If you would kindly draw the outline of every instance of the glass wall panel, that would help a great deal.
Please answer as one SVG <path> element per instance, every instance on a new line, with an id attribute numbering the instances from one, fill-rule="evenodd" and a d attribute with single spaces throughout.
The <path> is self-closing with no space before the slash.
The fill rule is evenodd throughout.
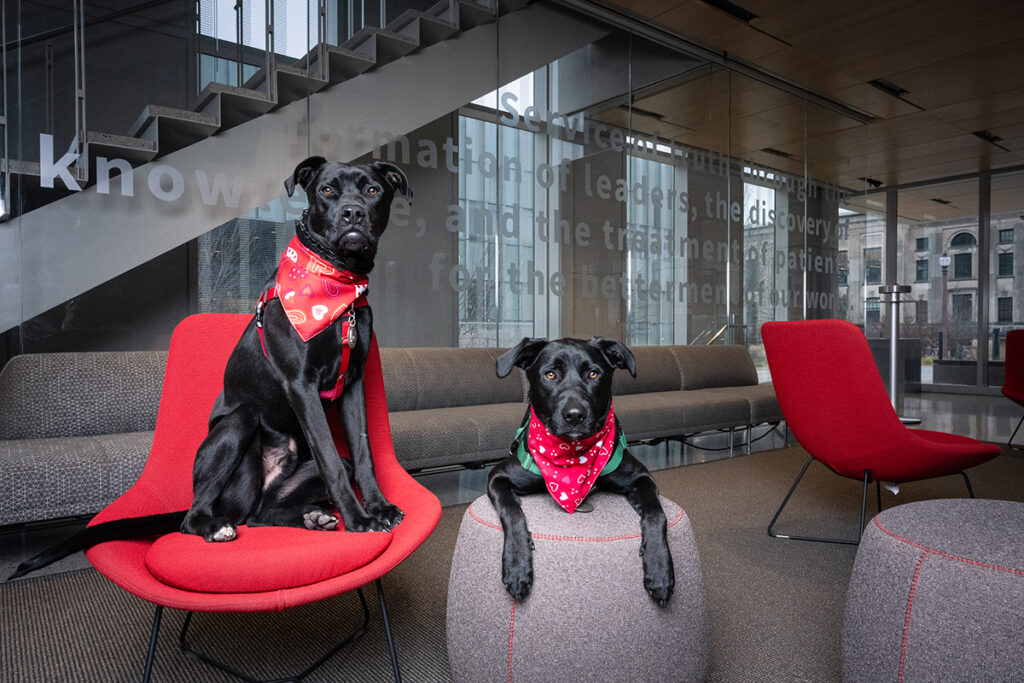
<path id="1" fill-rule="evenodd" d="M 979 335 L 978 319 L 982 293 L 978 274 L 983 266 L 979 249 L 978 184 L 975 180 L 904 189 L 898 193 L 898 281 L 912 286 L 901 309 L 901 337 L 912 342 L 912 348 L 920 350 L 922 384 L 974 385 L 977 381 L 979 351 L 984 351 L 985 335 Z"/>
<path id="2" fill-rule="evenodd" d="M 1004 379 L 1005 337 L 1010 330 L 1024 328 L 1024 174 L 1019 173 L 991 177 L 991 230 L 990 237 L 991 263 L 989 279 L 988 315 L 989 331 L 989 369 L 987 385 L 1002 386 Z"/>
<path id="3" fill-rule="evenodd" d="M 428 21 L 416 25 L 404 11 L 427 3 L 327 3 L 320 17 L 316 0 L 278 0 L 270 17 L 261 1 L 146 4 L 134 14 L 114 14 L 90 4 L 81 15 L 16 0 L 4 4 L 9 30 L 4 88 L 8 96 L 0 280 L 4 358 L 27 351 L 163 347 L 177 321 L 193 311 L 251 312 L 307 204 L 303 191 L 288 195 L 283 183 L 305 157 L 397 164 L 408 176 L 414 197 L 398 198 L 370 280 L 379 342 L 388 346 L 510 346 L 524 336 L 609 336 L 634 344 L 746 343 L 766 377 L 759 330 L 764 321 L 844 315 L 878 337 L 884 318 L 875 292 L 888 266 L 875 194 L 858 203 L 858 160 L 837 159 L 837 149 L 864 128 L 856 122 L 764 83 L 540 2 L 496 16 L 484 3 L 457 3 L 459 30 Z M 1014 319 L 1014 296 L 1007 287 L 992 303 L 991 321 Z M 992 258 L 995 283 L 1019 265 L 1006 247 Z M 979 310 L 958 291 L 947 303 L 951 316 Z M 934 280 L 937 265 L 913 261 L 913 278 Z M 973 265 L 961 257 L 951 269 L 966 278 Z M 384 23 L 391 33 L 379 37 L 369 30 Z"/>

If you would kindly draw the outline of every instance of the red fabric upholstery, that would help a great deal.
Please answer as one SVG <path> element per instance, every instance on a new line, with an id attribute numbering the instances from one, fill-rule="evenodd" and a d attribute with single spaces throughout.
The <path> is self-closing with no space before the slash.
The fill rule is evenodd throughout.
<path id="1" fill-rule="evenodd" d="M 341 531 L 286 530 L 285 536 L 308 535 L 312 546 L 294 557 L 294 567 L 288 569 L 289 554 L 277 546 L 277 533 L 263 527 L 253 537 L 252 548 L 239 546 L 233 551 L 243 555 L 265 541 L 267 561 L 275 566 L 257 580 L 240 571 L 232 591 L 230 572 L 222 572 L 214 593 L 207 584 L 185 583 L 202 591 L 167 584 L 152 573 L 146 559 L 156 539 L 117 541 L 94 546 L 85 553 L 98 571 L 126 590 L 155 604 L 183 610 L 231 612 L 280 610 L 330 597 L 362 586 L 382 576 L 414 551 L 434 529 L 441 515 L 440 501 L 399 466 L 393 451 L 377 342 L 373 339 L 365 377 L 369 433 L 378 481 L 386 498 L 405 512 L 404 520 L 389 534 L 351 534 Z M 172 337 L 153 446 L 149 460 L 136 485 L 96 516 L 91 523 L 188 509 L 192 496 L 192 469 L 195 453 L 207 430 L 207 420 L 213 404 L 221 390 L 227 358 L 252 316 L 227 314 L 200 314 L 182 320 Z M 208 552 L 222 553 L 226 550 L 201 541 L 197 545 L 195 562 L 207 561 Z M 357 565 L 348 570 L 340 558 L 348 547 L 362 543 L 368 544 L 348 565 Z M 311 561 L 323 567 L 319 577 L 308 567 Z M 390 539 L 377 555 L 381 535 Z M 156 563 L 159 553 L 155 550 L 150 562 Z M 338 547 L 327 547 L 336 539 Z"/>
<path id="2" fill-rule="evenodd" d="M 1019 404 L 1024 406 L 1024 329 L 1010 331 L 1006 336 L 1005 353 L 1005 378 L 1001 391 L 1006 397 Z"/>
<path id="3" fill-rule="evenodd" d="M 187 590 L 216 593 L 247 593 L 276 590 L 308 585 L 358 569 L 378 557 L 391 543 L 391 534 L 383 532 L 359 534 L 325 531 L 315 532 L 303 529 L 283 527 L 255 527 L 239 526 L 237 538 L 232 542 L 209 544 L 200 536 L 178 533 L 163 535 L 148 550 L 145 559 L 147 569 L 163 583 Z"/>
<path id="4" fill-rule="evenodd" d="M 788 426 L 801 445 L 815 458 L 842 476 L 863 480 L 865 470 L 870 469 L 873 480 L 901 482 L 956 473 L 995 457 L 1000 451 L 999 447 L 962 436 L 922 430 L 909 430 L 902 424 L 891 404 L 864 334 L 850 322 L 837 320 L 766 322 L 761 330 L 774 388 Z"/>

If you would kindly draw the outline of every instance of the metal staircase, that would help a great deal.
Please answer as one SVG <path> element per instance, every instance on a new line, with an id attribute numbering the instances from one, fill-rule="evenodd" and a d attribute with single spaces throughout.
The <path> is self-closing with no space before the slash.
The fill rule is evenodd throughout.
<path id="1" fill-rule="evenodd" d="M 363 27 L 338 47 L 321 41 L 294 65 L 276 64 L 277 56 L 269 48 L 266 63 L 241 87 L 211 82 L 198 96 L 198 105 L 192 110 L 153 105 L 146 106 L 125 135 L 93 131 L 80 131 L 79 161 L 67 171 L 82 189 L 92 184 L 97 157 L 124 159 L 134 167 L 164 156 L 235 127 L 312 94 L 341 83 L 473 28 L 495 22 L 499 16 L 524 8 L 532 0 L 442 0 L 425 11 L 408 10 L 383 28 Z M 11 175 L 40 176 L 40 162 L 0 159 L 0 170 Z"/>
<path id="2" fill-rule="evenodd" d="M 239 87 L 212 85 L 204 90 L 194 111 L 148 105 L 125 136 L 90 131 L 77 137 L 83 141 L 77 164 L 69 165 L 61 150 L 42 158 L 50 185 L 34 194 L 49 201 L 14 218 L 15 230 L 1 229 L 12 223 L 0 223 L 0 266 L 6 257 L 16 275 L 0 281 L 19 306 L 0 307 L 0 331 L 21 323 L 249 211 L 283 196 L 283 182 L 298 160 L 311 153 L 342 160 L 355 160 L 447 115 L 499 86 L 544 66 L 609 34 L 608 26 L 553 5 L 512 0 L 492 9 L 464 0 L 445 0 L 427 12 L 407 12 L 384 28 L 359 31 L 341 46 L 318 45 L 296 66 L 270 64 Z M 14 162 L 3 169 L 21 175 L 20 188 L 41 187 L 40 162 Z M 99 156 L 127 173 L 96 173 Z M 497 31 L 485 26 L 501 16 L 501 57 L 496 49 Z M 67 172 L 67 189 L 58 178 Z"/>

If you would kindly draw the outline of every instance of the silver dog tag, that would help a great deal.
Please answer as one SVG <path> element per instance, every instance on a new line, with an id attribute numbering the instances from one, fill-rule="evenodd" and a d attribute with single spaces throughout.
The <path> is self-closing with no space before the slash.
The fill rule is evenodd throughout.
<path id="1" fill-rule="evenodd" d="M 348 318 L 349 328 L 348 326 L 347 344 L 350 349 L 356 345 L 357 335 L 354 311 L 349 314 Z"/>
<path id="2" fill-rule="evenodd" d="M 588 501 L 584 501 L 576 508 L 576 512 L 586 513 L 593 512 L 594 508 L 593 504 Z"/>

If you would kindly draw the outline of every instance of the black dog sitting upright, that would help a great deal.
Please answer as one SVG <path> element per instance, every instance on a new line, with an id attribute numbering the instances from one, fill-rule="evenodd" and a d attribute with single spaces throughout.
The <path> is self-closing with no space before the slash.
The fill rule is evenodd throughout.
<path id="1" fill-rule="evenodd" d="M 196 454 L 193 477 L 194 499 L 189 511 L 121 520 L 93 526 L 23 563 L 11 578 L 18 577 L 97 543 L 180 530 L 216 542 L 233 540 L 239 524 L 293 526 L 327 530 L 337 527 L 336 509 L 348 531 L 388 530 L 401 522 L 404 513 L 385 499 L 376 481 L 368 436 L 363 374 L 373 332 L 371 310 L 363 296 L 396 191 L 411 197 L 407 176 L 396 166 L 383 162 L 349 165 L 313 156 L 300 163 L 284 184 L 290 196 L 298 185 L 307 193 L 308 206 L 253 318 L 228 358 L 223 389 L 210 414 L 209 433 Z M 324 410 L 336 400 L 351 460 L 339 457 Z M 363 499 L 360 504 L 352 485 L 353 477 Z"/>
<path id="2" fill-rule="evenodd" d="M 612 405 L 612 374 L 615 368 L 626 369 L 636 377 L 634 357 L 627 347 L 619 342 L 601 338 L 556 340 L 526 338 L 496 360 L 497 376 L 506 377 L 515 365 L 523 369 L 527 379 L 530 409 L 510 449 L 510 457 L 495 466 L 488 477 L 487 492 L 501 522 L 504 533 L 502 579 L 508 593 L 518 601 L 527 596 L 533 584 L 532 541 L 518 496 L 548 491 L 563 508 L 572 513 L 585 498 L 591 486 L 624 495 L 640 516 L 643 584 L 651 598 L 665 607 L 674 589 L 674 570 L 667 539 L 667 521 L 658 496 L 657 486 L 646 467 L 629 453 Z"/>
<path id="3" fill-rule="evenodd" d="M 312 529 L 333 529 L 338 521 L 329 508 L 337 509 L 348 531 L 387 530 L 402 520 L 402 512 L 383 498 L 375 478 L 367 431 L 363 371 L 372 335 L 372 313 L 363 296 L 380 237 L 386 228 L 395 191 L 410 195 L 406 175 L 392 164 L 348 165 L 313 157 L 301 162 L 284 185 L 290 196 L 298 185 L 306 191 L 309 204 L 277 269 L 275 283 L 260 300 L 256 315 L 227 361 L 224 390 L 211 413 L 209 434 L 197 453 L 194 469 L 194 501 L 180 528 L 184 532 L 203 536 L 208 542 L 233 540 L 236 524 L 302 526 Z M 352 463 L 339 457 L 324 412 L 325 404 L 336 399 Z M 360 505 L 351 484 L 352 472 L 363 498 Z"/>

